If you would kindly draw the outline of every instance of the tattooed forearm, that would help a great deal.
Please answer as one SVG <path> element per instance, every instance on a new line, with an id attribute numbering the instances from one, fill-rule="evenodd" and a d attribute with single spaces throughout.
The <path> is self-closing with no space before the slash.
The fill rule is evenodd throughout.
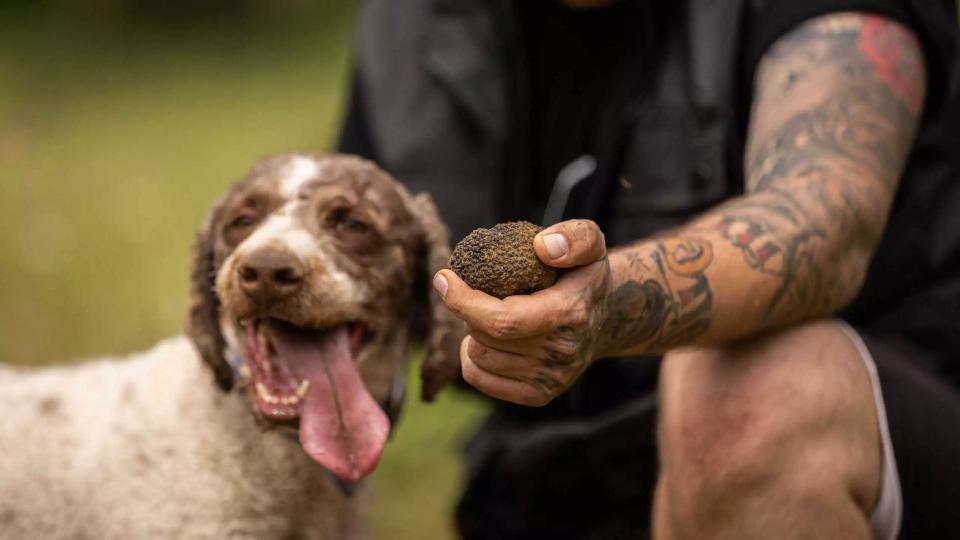
<path id="1" fill-rule="evenodd" d="M 631 268 L 646 276 L 638 280 L 628 280 L 619 285 L 608 297 L 608 318 L 601 334 L 610 342 L 604 346 L 614 350 L 642 344 L 649 350 L 661 350 L 692 341 L 708 330 L 713 304 L 713 295 L 707 277 L 707 271 L 713 261 L 713 249 L 710 242 L 694 236 L 680 235 L 660 238 L 649 255 L 636 251 L 630 253 L 628 259 Z"/>

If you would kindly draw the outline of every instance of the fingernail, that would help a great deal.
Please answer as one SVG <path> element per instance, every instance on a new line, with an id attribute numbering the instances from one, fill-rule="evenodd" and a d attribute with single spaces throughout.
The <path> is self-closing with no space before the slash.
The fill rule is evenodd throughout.
<path id="1" fill-rule="evenodd" d="M 434 278 L 433 283 L 435 288 L 441 296 L 441 297 L 445 297 L 448 287 L 447 281 L 443 275 L 437 274 Z"/>
<path id="2" fill-rule="evenodd" d="M 549 234 L 542 237 L 543 242 L 550 257 L 556 260 L 566 254 L 568 249 L 567 242 L 564 236 L 560 234 Z"/>

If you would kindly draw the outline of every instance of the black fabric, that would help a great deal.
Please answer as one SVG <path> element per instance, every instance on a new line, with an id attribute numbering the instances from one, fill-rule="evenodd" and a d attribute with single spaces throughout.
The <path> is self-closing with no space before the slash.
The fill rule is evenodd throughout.
<path id="1" fill-rule="evenodd" d="M 567 164 L 583 154 L 608 156 L 612 151 L 605 130 L 611 123 L 616 124 L 627 102 L 642 91 L 658 61 L 658 48 L 664 29 L 664 21 L 673 19 L 680 3 L 623 2 L 606 9 L 591 11 L 575 10 L 555 1 L 516 2 L 520 40 L 527 60 L 525 106 L 521 110 L 527 125 L 527 140 L 520 143 L 529 158 L 529 204 L 526 216 L 504 216 L 539 221 L 558 172 Z"/>
<path id="2" fill-rule="evenodd" d="M 591 193 L 592 198 L 608 198 L 606 207 L 595 204 L 579 205 L 580 214 L 567 217 L 592 217 L 602 224 L 609 245 L 622 245 L 683 225 L 699 214 L 742 190 L 741 176 L 732 174 L 726 150 L 730 119 L 729 81 L 735 68 L 734 58 L 739 26 L 741 0 L 729 0 L 723 4 L 694 0 L 690 6 L 662 22 L 665 34 L 658 51 L 662 57 L 656 72 L 646 75 L 652 83 L 631 101 L 622 120 L 626 125 L 615 145 L 619 150 L 612 162 L 601 162 L 594 185 L 605 191 L 601 194 Z M 612 138 L 617 135 L 617 125 L 611 124 Z M 598 207 L 602 210 L 593 216 L 587 212 Z"/>
<path id="3" fill-rule="evenodd" d="M 456 515 L 458 529 L 465 540 L 564 539 L 615 540 L 644 537 L 649 529 L 653 489 L 656 479 L 656 382 L 659 371 L 659 360 L 651 358 L 606 361 L 595 364 L 565 396 L 542 408 L 499 407 L 472 436 L 466 450 L 468 488 L 459 502 Z"/>
<path id="4" fill-rule="evenodd" d="M 957 521 L 957 502 L 960 498 L 960 441 L 960 391 L 944 383 L 935 365 L 908 343 L 896 338 L 884 337 L 873 338 L 862 333 L 863 339 L 875 361 L 881 385 L 903 498 L 903 519 L 899 539 L 904 540 L 960 539 L 960 525 Z"/>

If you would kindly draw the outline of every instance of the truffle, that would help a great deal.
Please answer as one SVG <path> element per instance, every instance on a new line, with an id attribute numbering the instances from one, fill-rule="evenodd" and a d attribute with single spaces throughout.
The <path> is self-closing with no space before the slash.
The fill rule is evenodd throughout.
<path id="1" fill-rule="evenodd" d="M 547 287 L 555 283 L 557 270 L 541 263 L 534 250 L 532 241 L 542 227 L 522 221 L 497 224 L 489 229 L 475 229 L 457 244 L 449 260 L 449 267 L 472 288 L 480 290 L 494 297 L 501 298 L 517 294 L 528 294 Z"/>

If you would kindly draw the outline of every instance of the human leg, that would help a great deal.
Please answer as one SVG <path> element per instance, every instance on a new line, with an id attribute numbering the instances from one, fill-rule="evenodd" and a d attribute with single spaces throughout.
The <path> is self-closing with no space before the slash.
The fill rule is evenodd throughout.
<path id="1" fill-rule="evenodd" d="M 880 492 L 882 449 L 870 378 L 856 347 L 837 322 L 818 322 L 772 333 L 725 347 L 689 349 L 668 354 L 662 367 L 660 389 L 661 406 L 659 430 L 660 474 L 654 512 L 654 538 L 869 538 L 868 518 Z"/>

